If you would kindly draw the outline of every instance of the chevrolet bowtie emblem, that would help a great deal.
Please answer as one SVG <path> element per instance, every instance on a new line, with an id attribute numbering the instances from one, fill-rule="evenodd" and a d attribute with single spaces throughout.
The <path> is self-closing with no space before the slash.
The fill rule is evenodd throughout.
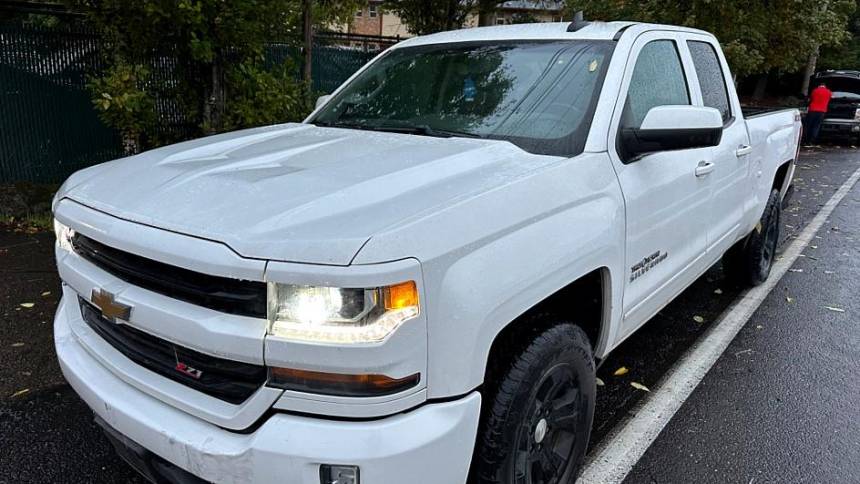
<path id="1" fill-rule="evenodd" d="M 128 321 L 130 318 L 132 307 L 115 301 L 115 296 L 111 293 L 102 289 L 92 289 L 91 302 L 100 309 L 103 317 L 112 322 L 116 322 L 117 318 Z"/>

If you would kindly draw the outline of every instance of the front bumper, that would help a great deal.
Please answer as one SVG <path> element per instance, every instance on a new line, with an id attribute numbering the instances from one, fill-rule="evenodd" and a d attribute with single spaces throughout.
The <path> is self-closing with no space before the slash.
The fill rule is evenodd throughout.
<path id="1" fill-rule="evenodd" d="M 822 134 L 834 135 L 853 136 L 860 135 L 860 121 L 851 119 L 830 118 L 826 118 L 822 121 L 821 130 Z"/>
<path id="2" fill-rule="evenodd" d="M 412 411 L 381 419 L 362 421 L 340 421 L 278 413 L 274 413 L 249 434 L 232 432 L 202 420 L 152 397 L 125 382 L 90 354 L 71 331 L 62 301 L 54 325 L 56 351 L 65 378 L 105 425 L 119 434 L 177 467 L 211 482 L 319 483 L 319 464 L 359 465 L 362 483 L 402 483 L 452 484 L 465 482 L 470 464 L 480 411 L 480 395 L 476 391 L 456 401 L 426 404 Z"/>

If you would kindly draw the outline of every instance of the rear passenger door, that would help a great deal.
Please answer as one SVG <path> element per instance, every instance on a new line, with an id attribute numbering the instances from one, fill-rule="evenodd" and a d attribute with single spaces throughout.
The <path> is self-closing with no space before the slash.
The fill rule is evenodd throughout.
<path id="1" fill-rule="evenodd" d="M 747 130 L 742 118 L 732 82 L 719 49 L 712 37 L 686 34 L 685 40 L 696 74 L 690 79 L 701 94 L 703 106 L 717 108 L 722 113 L 724 124 L 722 139 L 719 146 L 713 148 L 712 161 L 716 167 L 709 175 L 713 195 L 707 214 L 709 220 L 708 250 L 716 254 L 721 254 L 738 238 L 744 213 L 744 204 L 750 192 L 748 159 L 751 151 Z"/>
<path id="2" fill-rule="evenodd" d="M 700 103 L 700 96 L 691 87 L 689 79 L 692 69 L 681 35 L 670 32 L 647 32 L 636 39 L 628 61 L 609 132 L 609 152 L 615 166 L 624 196 L 626 209 L 626 272 L 624 282 L 622 337 L 634 330 L 658 311 L 666 301 L 674 297 L 703 270 L 707 241 L 709 207 L 711 195 L 708 180 L 695 175 L 697 166 L 709 162 L 713 148 L 703 148 L 658 152 L 626 160 L 617 147 L 619 129 L 639 127 L 650 108 L 663 105 L 694 105 Z"/>

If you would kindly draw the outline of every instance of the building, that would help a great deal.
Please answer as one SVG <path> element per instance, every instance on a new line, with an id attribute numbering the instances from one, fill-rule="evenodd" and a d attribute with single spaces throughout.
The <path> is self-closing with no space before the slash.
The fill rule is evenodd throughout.
<path id="1" fill-rule="evenodd" d="M 387 12 L 382 11 L 381 6 L 383 2 L 380 0 L 370 0 L 368 5 L 356 12 L 350 24 L 344 25 L 333 26 L 333 30 L 350 34 L 374 36 L 399 37 L 403 38 L 411 36 L 406 27 L 397 15 Z"/>
<path id="2" fill-rule="evenodd" d="M 356 12 L 350 24 L 346 25 L 333 26 L 333 30 L 350 34 L 406 38 L 413 36 L 397 15 L 382 10 L 382 0 L 370 0 L 367 6 Z M 491 17 L 490 25 L 500 25 L 533 22 L 563 22 L 564 1 L 558 0 L 513 0 L 503 2 Z M 466 20 L 464 28 L 469 28 L 478 26 L 477 14 L 472 14 Z"/>
<path id="3" fill-rule="evenodd" d="M 539 22 L 559 22 L 563 21 L 564 1 L 548 0 L 514 0 L 512 1 L 507 1 L 501 4 L 491 19 L 491 24 L 498 25 Z"/>

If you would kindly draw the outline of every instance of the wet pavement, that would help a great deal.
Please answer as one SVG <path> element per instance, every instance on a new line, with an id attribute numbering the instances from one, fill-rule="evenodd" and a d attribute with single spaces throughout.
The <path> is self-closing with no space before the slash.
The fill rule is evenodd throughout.
<path id="1" fill-rule="evenodd" d="M 859 224 L 860 193 L 856 187 L 837 209 L 822 232 L 839 225 L 839 230 L 819 234 L 817 249 L 811 249 L 794 267 L 805 271 L 788 273 L 761 308 L 628 477 L 628 482 L 856 482 L 844 479 L 858 469 L 860 378 L 853 367 L 858 359 L 858 290 L 860 266 L 856 263 Z M 144 482 L 118 458 L 92 421 L 91 413 L 62 379 L 53 351 L 51 321 L 59 290 L 52 252 L 53 235 L 18 233 L 0 229 L 0 482 Z M 647 386 L 655 384 L 734 300 L 740 290 L 725 285 L 718 264 L 621 346 L 602 365 L 597 374 L 606 385 L 599 388 L 592 448 L 633 411 L 647 393 L 630 385 L 634 382 Z M 795 237 L 851 173 L 860 167 L 860 157 L 854 149 L 828 148 L 805 152 L 797 169 L 794 199 L 783 215 L 782 242 Z M 621 377 L 612 375 L 622 365 L 629 372 Z M 825 306 L 840 307 L 845 313 L 821 308 Z"/>

